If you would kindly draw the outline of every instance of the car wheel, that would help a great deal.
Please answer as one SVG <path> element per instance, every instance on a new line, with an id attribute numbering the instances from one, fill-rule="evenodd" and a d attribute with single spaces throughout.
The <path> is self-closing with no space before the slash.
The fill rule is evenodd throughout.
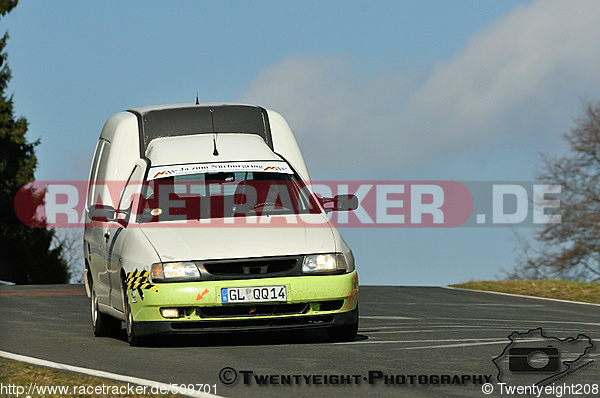
<path id="1" fill-rule="evenodd" d="M 350 324 L 341 326 L 332 327 L 327 329 L 327 331 L 329 338 L 332 342 L 348 342 L 352 341 L 356 338 L 358 331 L 358 323 L 359 325 L 358 316 L 358 306 L 356 312 L 356 321 Z"/>
<path id="2" fill-rule="evenodd" d="M 115 337 L 119 335 L 121 331 L 121 321 L 110 316 L 100 312 L 98 308 L 98 299 L 92 284 L 91 287 L 91 297 L 90 301 L 91 307 L 91 314 L 93 330 L 96 337 Z"/>

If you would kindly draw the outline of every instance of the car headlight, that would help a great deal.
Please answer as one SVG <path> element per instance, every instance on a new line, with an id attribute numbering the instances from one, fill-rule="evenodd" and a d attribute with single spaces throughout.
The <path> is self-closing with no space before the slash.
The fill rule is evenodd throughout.
<path id="1" fill-rule="evenodd" d="M 305 273 L 330 273 L 340 271 L 352 271 L 355 267 L 350 267 L 343 254 L 316 254 L 314 255 L 306 255 L 303 260 L 302 271 Z"/>
<path id="2" fill-rule="evenodd" d="M 159 263 L 153 264 L 151 273 L 152 277 L 152 280 L 196 280 L 200 278 L 200 273 L 194 262 L 169 262 L 167 263 Z"/>

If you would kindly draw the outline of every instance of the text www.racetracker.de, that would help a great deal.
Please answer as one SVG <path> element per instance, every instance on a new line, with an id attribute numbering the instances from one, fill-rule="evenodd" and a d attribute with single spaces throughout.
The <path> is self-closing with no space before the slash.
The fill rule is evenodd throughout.
<path id="1" fill-rule="evenodd" d="M 143 395 L 168 394 L 168 393 L 179 394 L 191 394 L 195 393 L 216 394 L 216 384 L 168 384 L 151 386 L 145 385 L 136 385 L 127 383 L 122 385 L 75 385 L 71 386 L 57 385 L 39 385 L 35 382 L 25 386 L 14 384 L 6 384 L 0 383 L 0 395 L 19 396 L 38 396 L 53 395 L 66 396 L 89 395 L 134 395 L 132 394 Z"/>

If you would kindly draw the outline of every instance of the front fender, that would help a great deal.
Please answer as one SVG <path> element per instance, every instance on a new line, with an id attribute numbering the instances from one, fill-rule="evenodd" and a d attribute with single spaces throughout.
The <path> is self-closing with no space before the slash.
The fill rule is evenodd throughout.
<path id="1" fill-rule="evenodd" d="M 133 272 L 150 271 L 151 265 L 160 261 L 160 257 L 153 246 L 141 230 L 136 224 L 131 224 L 121 232 L 121 235 L 114 246 L 113 253 L 118 260 L 120 265 L 120 269 L 117 278 L 113 284 L 112 289 L 113 308 L 124 311 L 122 299 L 123 293 L 121 289 L 125 278 Z"/>

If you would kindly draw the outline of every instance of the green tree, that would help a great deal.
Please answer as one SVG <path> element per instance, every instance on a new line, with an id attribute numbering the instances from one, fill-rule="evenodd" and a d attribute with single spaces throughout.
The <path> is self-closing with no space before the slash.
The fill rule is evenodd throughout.
<path id="1" fill-rule="evenodd" d="M 44 228 L 37 228 L 26 225 L 20 221 L 15 212 L 15 197 L 20 188 L 34 180 L 34 174 L 37 164 L 34 148 L 39 144 L 39 140 L 35 142 L 28 142 L 25 136 L 28 128 L 28 123 L 25 117 L 15 118 L 13 108 L 13 96 L 6 93 L 11 76 L 11 71 L 7 63 L 5 48 L 9 35 L 5 33 L 0 40 L 0 205 L 0 279 L 20 284 L 37 283 L 66 283 L 69 279 L 68 267 L 62 256 L 62 246 L 51 247 L 55 231 Z M 4 16 L 17 5 L 17 0 L 0 0 L 0 16 Z M 38 193 L 37 198 L 43 198 Z"/>
<path id="2" fill-rule="evenodd" d="M 570 148 L 566 155 L 559 157 L 544 156 L 542 166 L 536 178 L 546 184 L 561 186 L 561 192 L 559 196 L 560 206 L 557 214 L 561 216 L 561 222 L 542 225 L 535 237 L 535 242 L 522 241 L 523 254 L 517 267 L 508 276 L 513 279 L 533 279 L 556 278 L 578 280 L 600 281 L 600 102 L 588 104 L 583 115 L 576 119 L 574 128 L 564 136 Z"/>

